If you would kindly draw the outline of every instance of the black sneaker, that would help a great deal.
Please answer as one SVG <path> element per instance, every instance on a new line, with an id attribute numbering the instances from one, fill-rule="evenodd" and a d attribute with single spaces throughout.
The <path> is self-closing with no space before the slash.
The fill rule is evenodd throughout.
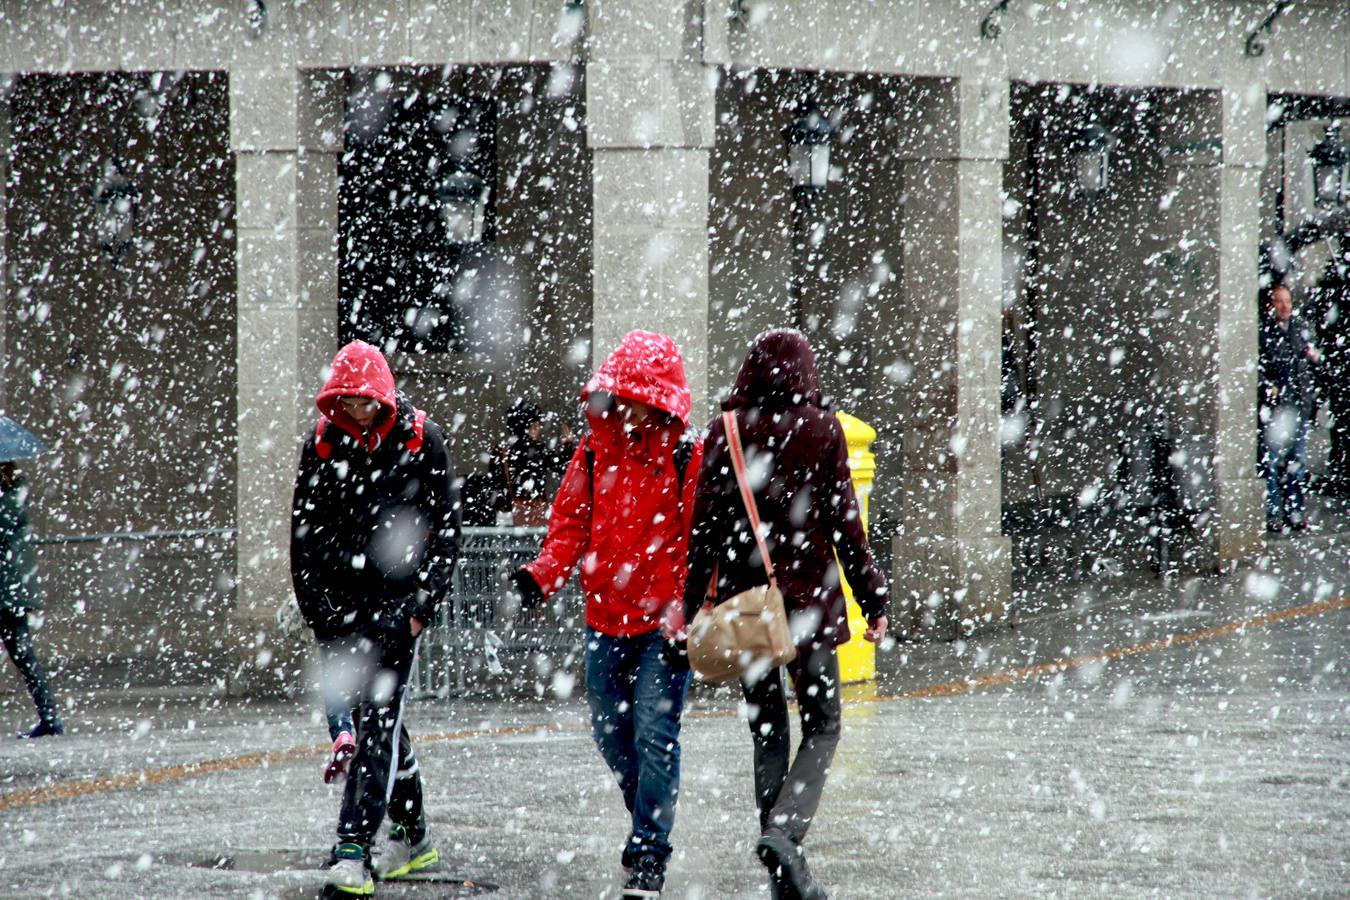
<path id="1" fill-rule="evenodd" d="M 51 736 L 60 736 L 64 734 L 64 730 L 59 721 L 51 721 L 43 720 L 28 732 L 19 733 L 16 737 L 22 740 L 31 740 Z"/>
<path id="2" fill-rule="evenodd" d="M 827 894 L 812 875 L 801 847 L 786 835 L 775 831 L 764 833 L 756 847 L 756 853 L 770 875 L 772 895 L 787 900 L 827 900 Z"/>
<path id="3" fill-rule="evenodd" d="M 666 862 L 652 853 L 639 855 L 635 860 L 621 896 L 625 898 L 658 898 L 664 886 Z"/>

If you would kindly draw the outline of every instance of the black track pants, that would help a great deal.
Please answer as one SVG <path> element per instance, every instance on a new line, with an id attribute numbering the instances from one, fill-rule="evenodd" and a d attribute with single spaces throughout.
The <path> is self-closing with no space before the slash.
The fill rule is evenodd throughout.
<path id="1" fill-rule="evenodd" d="M 404 700 L 417 642 L 402 622 L 396 627 L 374 629 L 364 636 L 363 649 L 367 649 L 369 664 L 354 710 L 357 749 L 349 771 L 337 831 L 338 841 L 372 845 L 386 813 L 392 822 L 406 827 L 416 840 L 424 830 L 421 778 L 409 734 L 403 720 Z"/>

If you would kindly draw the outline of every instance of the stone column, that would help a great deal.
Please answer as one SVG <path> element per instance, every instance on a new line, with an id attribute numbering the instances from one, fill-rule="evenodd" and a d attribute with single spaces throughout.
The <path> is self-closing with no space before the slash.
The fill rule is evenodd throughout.
<path id="1" fill-rule="evenodd" d="M 1219 268 L 1219 285 L 1214 357 L 1216 401 L 1213 424 L 1215 508 L 1206 536 L 1215 550 L 1219 567 L 1227 567 L 1261 549 L 1264 517 L 1263 485 L 1254 468 L 1257 433 L 1256 389 L 1258 361 L 1257 332 L 1258 263 L 1261 228 L 1260 184 L 1266 149 L 1265 127 L 1266 91 L 1263 84 L 1249 83 L 1222 88 L 1222 165 L 1220 173 Z"/>
<path id="2" fill-rule="evenodd" d="M 236 159 L 238 291 L 237 300 L 238 369 L 237 422 L 237 592 L 235 623 L 240 633 L 240 657 L 233 671 L 234 689 L 252 693 L 272 692 L 298 683 L 300 639 L 274 633 L 275 610 L 291 596 L 289 569 L 290 501 L 301 439 L 317 418 L 310 403 L 333 351 L 336 322 L 336 156 L 341 140 L 340 119 L 335 129 L 318 82 L 290 67 L 231 71 L 231 140 Z"/>
<path id="3" fill-rule="evenodd" d="M 1176 260 L 1170 305 L 1179 315 L 1170 327 L 1173 338 L 1154 349 L 1167 363 L 1161 374 L 1167 397 L 1156 401 L 1176 437 L 1188 441 L 1179 445 L 1182 499 L 1200 510 L 1193 523 L 1199 540 L 1196 550 L 1185 557 L 1186 569 L 1209 571 L 1226 567 L 1261 548 L 1263 487 L 1254 469 L 1258 429 L 1256 412 L 1258 255 L 1261 230 L 1260 183 L 1266 156 L 1266 88 L 1250 78 L 1234 77 L 1232 88 L 1161 95 L 1157 106 L 1158 144 L 1166 165 L 1166 181 L 1158 186 L 1169 199 L 1149 225 L 1171 241 L 1167 255 Z M 1195 449 L 1204 453 L 1202 458 L 1190 458 Z M 1196 369 L 1196 350 L 1204 368 Z"/>
<path id="4" fill-rule="evenodd" d="M 683 352 L 693 397 L 694 423 L 702 425 L 707 414 L 708 237 L 707 230 L 709 150 L 714 140 L 714 89 L 717 70 L 702 64 L 700 3 L 684 2 L 675 7 L 657 0 L 622 3 L 600 2 L 589 5 L 591 51 L 586 73 L 588 142 L 594 153 L 593 274 L 592 356 L 597 366 L 629 330 L 639 328 L 669 333 Z"/>
<path id="5" fill-rule="evenodd" d="M 13 75 L 0 71 L 0 409 L 5 408 L 7 397 L 7 374 L 8 346 L 7 342 L 8 298 L 8 270 L 9 264 L 7 254 L 8 226 L 8 209 L 7 186 L 9 174 L 9 161 L 12 151 L 9 96 Z"/>
<path id="6" fill-rule="evenodd" d="M 300 255 L 298 309 L 298 357 L 301 440 L 318 418 L 314 398 L 328 375 L 328 367 L 338 347 L 338 163 L 343 150 L 343 119 L 347 82 L 345 72 L 334 70 L 313 70 L 300 72 L 297 174 L 297 248 Z"/>
<path id="7" fill-rule="evenodd" d="M 999 403 L 1001 316 L 1001 171 L 1008 154 L 1008 82 L 1002 78 L 971 76 L 952 83 L 949 95 L 934 98 L 930 121 L 942 123 L 905 156 L 903 275 L 909 320 L 901 325 L 915 371 L 903 388 L 905 463 L 900 533 L 894 540 L 894 613 L 898 629 L 933 637 L 948 637 L 990 628 L 1005 620 L 1011 589 L 1010 540 L 1001 534 Z"/>

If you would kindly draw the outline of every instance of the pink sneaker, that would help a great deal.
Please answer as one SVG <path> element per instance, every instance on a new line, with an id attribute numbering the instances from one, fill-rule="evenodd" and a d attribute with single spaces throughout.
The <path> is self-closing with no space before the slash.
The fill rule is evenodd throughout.
<path id="1" fill-rule="evenodd" d="M 354 757 L 356 747 L 354 739 L 351 733 L 343 730 L 334 741 L 329 759 L 323 770 L 322 776 L 325 783 L 331 784 L 346 778 L 349 762 Z"/>

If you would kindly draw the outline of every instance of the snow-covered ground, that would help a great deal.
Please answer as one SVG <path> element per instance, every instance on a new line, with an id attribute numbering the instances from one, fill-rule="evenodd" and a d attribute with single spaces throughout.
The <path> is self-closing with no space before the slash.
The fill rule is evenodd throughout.
<path id="1" fill-rule="evenodd" d="M 883 656 L 880 687 L 849 687 L 840 752 L 807 847 L 816 874 L 838 898 L 911 896 L 1342 897 L 1350 878 L 1350 675 L 1350 551 L 1325 538 L 1277 543 L 1262 567 L 1171 585 L 1136 578 L 1044 588 L 1035 607 L 1067 609 L 967 642 L 896 646 Z M 318 863 L 331 841 L 339 794 L 318 780 L 324 729 L 307 704 L 247 703 L 182 689 L 99 692 L 68 717 L 69 736 L 49 741 L 0 743 L 0 891 L 8 896 L 317 897 Z M 617 853 L 626 833 L 621 800 L 587 734 L 581 696 L 560 702 L 419 702 L 411 715 L 428 792 L 427 806 L 447 875 L 495 886 L 503 897 L 617 897 L 622 882 Z M 730 694 L 699 691 L 684 725 L 684 781 L 667 897 L 767 897 L 766 882 L 752 851 L 755 832 L 748 737 Z M 380 897 L 461 896 L 469 889 L 443 883 L 378 887 Z M 29 722 L 22 696 L 10 695 L 0 711 L 9 732 Z M 196 776 L 173 767 L 209 760 L 234 761 L 239 767 Z M 235 870 L 204 868 L 223 854 L 235 858 Z M 1045 664 L 1074 659 L 1064 672 Z"/>

